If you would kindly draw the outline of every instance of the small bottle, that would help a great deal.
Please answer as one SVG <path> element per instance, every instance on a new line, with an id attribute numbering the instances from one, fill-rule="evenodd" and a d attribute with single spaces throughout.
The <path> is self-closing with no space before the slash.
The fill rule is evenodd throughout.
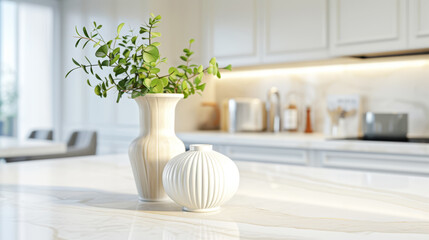
<path id="1" fill-rule="evenodd" d="M 304 132 L 307 133 L 311 133 L 313 132 L 312 128 L 311 117 L 311 109 L 308 105 L 306 108 L 306 127 Z"/>
<path id="2" fill-rule="evenodd" d="M 295 95 L 293 93 L 289 98 L 289 105 L 286 106 L 283 112 L 283 129 L 286 131 L 292 132 L 296 132 L 298 129 L 298 109 L 296 103 Z"/>

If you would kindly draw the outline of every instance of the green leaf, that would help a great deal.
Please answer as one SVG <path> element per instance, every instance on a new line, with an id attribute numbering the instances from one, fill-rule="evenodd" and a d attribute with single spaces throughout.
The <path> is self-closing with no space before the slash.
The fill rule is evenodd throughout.
<path id="1" fill-rule="evenodd" d="M 173 67 L 170 67 L 168 71 L 169 74 L 177 73 L 178 72 L 177 68 Z"/>
<path id="2" fill-rule="evenodd" d="M 153 68 L 153 70 L 152 68 L 150 72 L 154 74 L 156 74 L 160 72 L 160 69 L 158 68 Z"/>
<path id="3" fill-rule="evenodd" d="M 188 61 L 188 58 L 184 56 L 180 56 L 180 59 L 184 61 Z"/>
<path id="4" fill-rule="evenodd" d="M 109 60 L 105 60 L 100 64 L 103 66 L 109 66 Z"/>
<path id="5" fill-rule="evenodd" d="M 145 80 L 144 78 L 143 84 L 148 88 L 152 87 L 151 86 L 151 82 L 152 80 L 148 78 L 146 78 Z"/>
<path id="6" fill-rule="evenodd" d="M 75 26 L 75 30 L 78 36 L 81 36 L 78 31 L 77 26 Z"/>
<path id="7" fill-rule="evenodd" d="M 188 89 L 188 85 L 186 81 L 183 81 L 182 84 L 182 89 L 184 90 Z"/>
<path id="8" fill-rule="evenodd" d="M 100 46 L 97 50 L 95 54 L 96 57 L 103 58 L 107 56 L 108 52 L 108 47 L 107 45 L 104 45 Z"/>
<path id="9" fill-rule="evenodd" d="M 162 93 L 164 88 L 163 85 L 162 81 L 159 79 L 156 79 L 152 80 L 151 84 L 152 92 L 157 93 Z"/>
<path id="10" fill-rule="evenodd" d="M 97 25 L 95 21 L 93 23 L 95 28 L 97 28 Z"/>
<path id="11" fill-rule="evenodd" d="M 111 61 L 110 65 L 111 63 L 111 65 L 115 63 L 120 57 L 120 55 L 116 55 Z"/>
<path id="12" fill-rule="evenodd" d="M 82 47 L 83 50 L 86 46 L 90 41 L 91 40 L 87 40 L 83 46 Z"/>
<path id="13" fill-rule="evenodd" d="M 95 77 L 99 80 L 102 80 L 97 73 L 96 75 L 95 73 Z"/>
<path id="14" fill-rule="evenodd" d="M 232 65 L 230 64 L 227 66 L 223 68 L 229 70 L 231 71 L 232 69 Z"/>
<path id="15" fill-rule="evenodd" d="M 153 19 L 157 20 L 161 20 L 161 16 L 159 15 L 158 15 Z"/>
<path id="16" fill-rule="evenodd" d="M 94 89 L 94 91 L 97 96 L 101 96 L 101 90 L 99 85 L 97 85 Z"/>
<path id="17" fill-rule="evenodd" d="M 122 23 L 118 25 L 117 30 L 117 34 L 119 37 L 120 33 L 120 32 L 122 28 L 124 25 L 124 23 Z"/>
<path id="18" fill-rule="evenodd" d="M 189 42 L 189 44 L 192 44 L 195 40 L 194 39 L 190 39 Z"/>
<path id="19" fill-rule="evenodd" d="M 208 67 L 207 72 L 210 74 L 214 73 L 213 72 L 213 66 L 209 66 L 211 67 Z"/>
<path id="20" fill-rule="evenodd" d="M 206 84 L 207 83 L 204 83 L 196 87 L 198 90 L 203 91 L 204 91 Z"/>
<path id="21" fill-rule="evenodd" d="M 198 73 L 202 73 L 203 71 L 204 70 L 202 65 L 201 64 L 198 68 Z"/>
<path id="22" fill-rule="evenodd" d="M 88 78 L 87 80 L 87 84 L 90 86 L 92 86 Z"/>
<path id="23" fill-rule="evenodd" d="M 131 40 L 132 44 L 135 44 L 137 39 L 137 36 L 134 36 L 134 38 L 133 36 Z"/>
<path id="24" fill-rule="evenodd" d="M 89 38 L 88 32 L 87 31 L 85 27 L 83 27 L 83 32 L 86 37 Z"/>
<path id="25" fill-rule="evenodd" d="M 112 55 L 115 55 L 120 52 L 120 48 L 118 47 L 114 49 L 112 53 Z"/>
<path id="26" fill-rule="evenodd" d="M 210 63 L 211 65 L 215 65 L 216 63 L 216 59 L 214 56 L 212 59 L 211 57 Z"/>
<path id="27" fill-rule="evenodd" d="M 160 79 L 162 83 L 163 87 L 169 86 L 168 85 L 168 79 L 165 77 L 164 77 Z"/>
<path id="28" fill-rule="evenodd" d="M 130 54 L 131 51 L 127 49 L 125 51 L 124 49 L 123 56 L 126 58 L 128 58 Z"/>
<path id="29" fill-rule="evenodd" d="M 81 66 L 73 57 L 72 60 L 74 63 L 75 64 L 80 67 Z"/>
<path id="30" fill-rule="evenodd" d="M 201 83 L 203 77 L 203 73 L 201 73 L 195 78 L 194 82 L 197 86 L 198 85 Z"/>
<path id="31" fill-rule="evenodd" d="M 152 45 L 150 45 L 145 48 L 144 49 L 143 54 L 143 58 L 145 62 L 155 62 L 159 57 L 159 51 L 157 47 Z"/>
<path id="32" fill-rule="evenodd" d="M 220 80 L 221 76 L 221 75 L 219 71 L 218 70 L 216 75 Z"/>
<path id="33" fill-rule="evenodd" d="M 78 46 L 78 45 L 82 39 L 83 38 L 79 38 L 76 42 L 75 47 L 76 49 Z"/>
<path id="34" fill-rule="evenodd" d="M 140 29 L 139 33 L 142 34 L 146 32 L 148 32 L 148 30 L 146 28 L 142 27 L 140 27 Z"/>
<path id="35" fill-rule="evenodd" d="M 162 36 L 161 35 L 161 33 L 159 32 L 151 32 L 151 34 L 153 38 L 158 37 Z"/>

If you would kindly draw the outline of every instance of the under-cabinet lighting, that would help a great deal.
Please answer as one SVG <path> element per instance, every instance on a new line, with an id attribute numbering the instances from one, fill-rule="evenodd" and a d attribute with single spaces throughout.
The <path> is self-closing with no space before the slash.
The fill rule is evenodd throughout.
<path id="1" fill-rule="evenodd" d="M 423 59 L 417 60 L 396 61 L 386 62 L 357 63 L 333 65 L 305 67 L 283 68 L 268 69 L 248 70 L 240 70 L 229 72 L 224 72 L 222 75 L 222 79 L 240 78 L 240 79 L 253 78 L 258 78 L 289 75 L 298 74 L 306 75 L 307 74 L 330 73 L 342 72 L 351 71 L 367 71 L 396 69 L 418 67 L 429 66 L 429 60 Z"/>

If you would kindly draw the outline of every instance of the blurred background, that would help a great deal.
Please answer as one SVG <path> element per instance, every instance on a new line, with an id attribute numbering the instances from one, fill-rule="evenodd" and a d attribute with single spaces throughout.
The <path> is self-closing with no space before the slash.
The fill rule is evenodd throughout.
<path id="1" fill-rule="evenodd" d="M 264 107 L 268 102 L 267 93 L 275 86 L 280 97 L 281 117 L 293 122 L 283 122 L 284 135 L 305 132 L 309 122 L 311 132 L 324 137 L 357 137 L 362 135 L 362 114 L 366 112 L 385 113 L 405 113 L 408 117 L 407 134 L 411 136 L 429 136 L 429 103 L 427 99 L 429 68 L 429 18 L 426 13 L 429 9 L 429 0 L 378 0 L 374 1 L 332 0 L 267 0 L 202 1 L 194 0 L 159 1 L 150 0 L 0 0 L 0 135 L 26 139 L 33 130 L 51 130 L 54 141 L 68 142 L 72 133 L 78 131 L 92 131 L 97 133 L 97 154 L 126 153 L 129 144 L 139 131 L 138 108 L 133 100 L 124 98 L 116 105 L 114 93 L 106 99 L 99 99 L 86 84 L 87 76 L 81 71 L 74 72 L 65 80 L 64 75 L 73 67 L 72 57 L 83 63 L 85 55 L 92 55 L 94 49 L 75 48 L 75 27 L 92 26 L 93 21 L 103 25 L 102 33 L 110 38 L 115 35 L 117 24 L 125 22 L 124 30 L 137 28 L 147 20 L 151 13 L 162 15 L 159 30 L 162 34 L 160 52 L 169 61 L 161 71 L 166 71 L 169 65 L 180 64 L 179 56 L 190 39 L 194 38 L 194 62 L 205 64 L 213 56 L 217 57 L 221 65 L 233 64 L 233 72 L 224 72 L 221 80 L 207 78 L 208 84 L 203 96 L 193 96 L 179 103 L 177 109 L 176 131 L 181 134 L 204 130 L 221 130 L 223 120 L 225 133 L 230 131 L 224 121 L 226 102 L 231 99 L 243 102 L 259 99 Z M 204 139 L 187 135 L 185 143 L 194 141 L 209 142 L 210 134 Z M 248 118 L 266 120 L 264 113 L 250 114 Z M 249 132 L 266 131 L 263 125 L 243 130 Z"/>

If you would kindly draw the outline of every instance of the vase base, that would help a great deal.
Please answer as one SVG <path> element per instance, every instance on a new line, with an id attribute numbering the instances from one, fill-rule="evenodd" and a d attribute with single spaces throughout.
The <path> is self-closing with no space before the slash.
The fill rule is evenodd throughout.
<path id="1" fill-rule="evenodd" d="M 139 196 L 139 201 L 142 202 L 164 202 L 168 199 L 167 198 L 157 199 L 150 199 L 140 198 Z"/>
<path id="2" fill-rule="evenodd" d="M 209 212 L 215 212 L 220 210 L 220 207 L 211 208 L 203 209 L 191 209 L 184 207 L 183 206 L 183 211 L 192 212 L 204 213 Z"/>

